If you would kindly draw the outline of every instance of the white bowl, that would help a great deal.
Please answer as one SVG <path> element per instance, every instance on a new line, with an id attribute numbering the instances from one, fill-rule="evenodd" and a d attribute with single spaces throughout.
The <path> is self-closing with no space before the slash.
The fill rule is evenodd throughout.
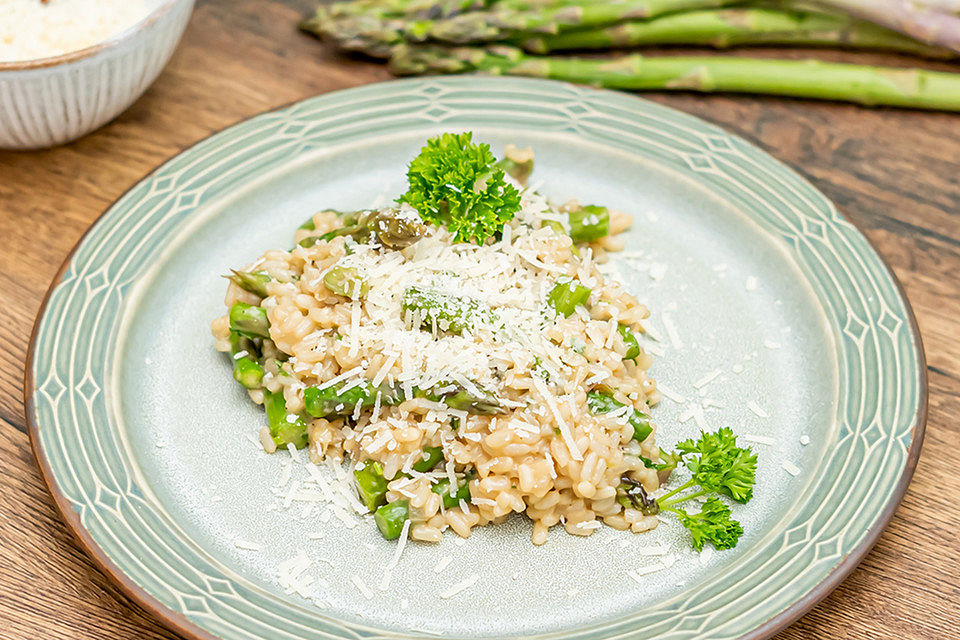
<path id="1" fill-rule="evenodd" d="M 121 113 L 145 92 L 166 64 L 180 40 L 193 8 L 194 0 L 165 0 L 141 21 L 110 39 L 81 50 L 54 57 L 16 62 L 0 62 L 0 149 L 27 149 L 47 147 L 71 141 L 103 125 Z"/>

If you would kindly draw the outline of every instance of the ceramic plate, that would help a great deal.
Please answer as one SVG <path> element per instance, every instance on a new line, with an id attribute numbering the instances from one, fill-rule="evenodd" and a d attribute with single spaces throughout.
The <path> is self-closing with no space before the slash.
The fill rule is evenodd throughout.
<path id="1" fill-rule="evenodd" d="M 909 306 L 882 260 L 826 198 L 792 171 L 744 141 L 697 119 L 628 95 L 525 79 L 446 78 L 384 83 L 322 96 L 243 122 L 187 150 L 138 183 L 91 228 L 57 277 L 36 327 L 27 374 L 26 398 L 33 445 L 56 502 L 90 554 L 131 596 L 190 638 L 635 638 L 763 638 L 792 621 L 835 586 L 869 550 L 900 500 L 919 454 L 927 402 L 922 349 Z M 697 432 L 696 404 L 710 429 L 726 425 L 752 438 L 760 459 L 755 499 L 734 511 L 747 532 L 734 550 L 696 555 L 681 528 L 666 521 L 653 533 L 636 535 L 605 529 L 586 539 L 556 529 L 542 548 L 530 545 L 530 524 L 521 517 L 476 530 L 467 542 L 448 534 L 439 545 L 407 544 L 387 589 L 378 588 L 396 547 L 365 521 L 352 528 L 296 502 L 285 510 L 275 492 L 288 452 L 268 456 L 250 441 L 264 418 L 232 380 L 228 360 L 213 350 L 209 321 L 223 313 L 224 273 L 271 248 L 288 246 L 294 228 L 318 208 L 360 208 L 402 192 L 406 163 L 430 135 L 449 130 L 471 130 L 498 151 L 511 142 L 536 149 L 535 178 L 549 196 L 609 204 L 636 216 L 615 266 L 634 294 L 651 308 L 653 375 L 669 393 L 654 413 L 665 446 Z M 302 594 L 286 593 L 277 585 L 278 565 L 303 552 L 314 584 Z M 478 574 L 477 584 L 452 597 L 440 597 L 451 587 Z M 292 464 L 294 480 L 307 476 L 305 466 Z M 448 555 L 448 568 L 433 570 Z"/>

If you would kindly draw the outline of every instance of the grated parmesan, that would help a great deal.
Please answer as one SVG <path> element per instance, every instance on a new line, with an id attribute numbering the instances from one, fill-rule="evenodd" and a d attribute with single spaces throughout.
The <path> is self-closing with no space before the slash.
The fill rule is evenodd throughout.
<path id="1" fill-rule="evenodd" d="M 480 576 L 479 574 L 475 574 L 455 584 L 446 590 L 440 593 L 439 597 L 443 599 L 447 599 L 456 595 L 468 589 L 472 586 L 479 580 Z"/>
<path id="2" fill-rule="evenodd" d="M 365 599 L 369 600 L 373 598 L 374 594 L 364 582 L 360 576 L 355 573 L 351 578 L 351 580 L 358 590 L 362 594 Z"/>
<path id="3" fill-rule="evenodd" d="M 234 546 L 239 549 L 247 550 L 252 551 L 258 551 L 261 549 L 261 545 L 252 542 L 246 541 L 239 538 L 234 540 Z"/>
<path id="4" fill-rule="evenodd" d="M 789 461 L 783 460 L 781 465 L 784 470 L 788 473 L 793 476 L 797 476 L 801 473 L 801 469 Z"/>
<path id="5" fill-rule="evenodd" d="M 434 572 L 438 574 L 442 573 L 449 565 L 452 561 L 454 557 L 447 555 L 440 559 L 437 564 L 434 568 Z"/>
<path id="6" fill-rule="evenodd" d="M 657 388 L 665 398 L 666 397 L 676 403 L 683 403 L 686 401 L 685 397 L 681 395 L 672 389 L 661 382 L 657 382 Z"/>
<path id="7" fill-rule="evenodd" d="M 767 413 L 754 401 L 750 400 L 747 404 L 747 408 L 760 418 L 765 418 L 769 417 Z"/>
<path id="8" fill-rule="evenodd" d="M 672 318 L 668 313 L 664 312 L 662 315 L 662 320 L 667 333 L 673 347 L 678 350 L 683 348 L 683 343 L 679 336 L 677 329 L 672 320 Z"/>
<path id="9" fill-rule="evenodd" d="M 705 386 L 710 383 L 722 374 L 722 369 L 715 369 L 715 370 L 707 374 L 693 384 L 695 388 L 699 389 Z"/>

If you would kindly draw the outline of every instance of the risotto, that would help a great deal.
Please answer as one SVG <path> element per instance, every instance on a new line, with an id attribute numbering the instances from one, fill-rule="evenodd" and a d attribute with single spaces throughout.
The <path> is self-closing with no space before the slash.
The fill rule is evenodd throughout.
<path id="1" fill-rule="evenodd" d="M 230 312 L 211 323 L 217 349 L 232 354 L 235 379 L 247 388 L 251 400 L 265 406 L 267 421 L 259 436 L 266 451 L 306 447 L 314 463 L 330 458 L 350 465 L 357 493 L 385 537 L 438 541 L 447 529 L 467 538 L 473 527 L 499 522 L 516 512 L 533 520 L 532 543 L 544 544 L 550 528 L 561 523 L 568 533 L 587 537 L 603 525 L 639 533 L 657 527 L 658 521 L 636 496 L 654 493 L 673 467 L 655 444 L 656 429 L 647 412 L 661 397 L 647 371 L 651 361 L 636 339 L 649 310 L 597 268 L 622 243 L 617 237 L 633 220 L 625 213 L 576 202 L 556 203 L 524 184 L 532 166 L 532 152 L 508 147 L 507 156 L 485 175 L 482 190 L 503 175 L 497 197 L 518 207 L 495 234 L 482 239 L 455 225 L 437 225 L 402 197 L 397 205 L 359 212 L 319 211 L 295 232 L 293 250 L 272 250 L 230 276 L 225 302 Z"/>

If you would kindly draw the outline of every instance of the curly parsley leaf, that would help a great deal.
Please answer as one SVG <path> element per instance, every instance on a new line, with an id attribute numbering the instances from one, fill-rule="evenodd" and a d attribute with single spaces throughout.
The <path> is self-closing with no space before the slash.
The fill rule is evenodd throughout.
<path id="1" fill-rule="evenodd" d="M 407 173 L 409 189 L 397 201 L 413 206 L 425 221 L 446 227 L 455 237 L 455 242 L 471 242 L 479 244 L 500 233 L 505 223 L 509 222 L 520 208 L 520 194 L 516 188 L 506 182 L 503 169 L 498 167 L 489 145 L 472 143 L 472 132 L 459 134 L 445 133 L 430 139 L 410 165 Z"/>
<path id="2" fill-rule="evenodd" d="M 726 549 L 735 546 L 743 532 L 740 523 L 732 519 L 730 509 L 719 497 L 725 496 L 744 504 L 752 498 L 757 462 L 757 457 L 750 448 L 737 447 L 736 437 L 729 428 L 722 428 L 715 433 L 701 432 L 700 438 L 695 441 L 691 439 L 678 443 L 673 454 L 660 453 L 664 461 L 682 464 L 693 474 L 688 481 L 656 499 L 658 510 L 674 513 L 691 533 L 694 548 L 700 551 L 706 542 L 710 542 L 718 549 Z M 707 496 L 700 512 L 692 514 L 677 506 L 681 503 L 700 496 Z"/>
<path id="3" fill-rule="evenodd" d="M 678 516 L 682 525 L 688 529 L 691 534 L 693 547 L 698 551 L 702 551 L 704 544 L 709 541 L 718 550 L 733 548 L 743 533 L 743 529 L 738 521 L 732 519 L 729 507 L 715 497 L 711 496 L 706 499 L 699 513 L 690 514 L 681 509 L 672 509 Z"/>
<path id="4" fill-rule="evenodd" d="M 736 437 L 730 428 L 721 428 L 715 433 L 701 432 L 701 437 L 695 443 L 692 439 L 678 443 L 676 449 L 685 465 L 693 475 L 693 480 L 704 489 L 727 496 L 740 503 L 744 503 L 750 500 L 752 496 L 758 457 L 748 448 L 737 447 Z"/>

